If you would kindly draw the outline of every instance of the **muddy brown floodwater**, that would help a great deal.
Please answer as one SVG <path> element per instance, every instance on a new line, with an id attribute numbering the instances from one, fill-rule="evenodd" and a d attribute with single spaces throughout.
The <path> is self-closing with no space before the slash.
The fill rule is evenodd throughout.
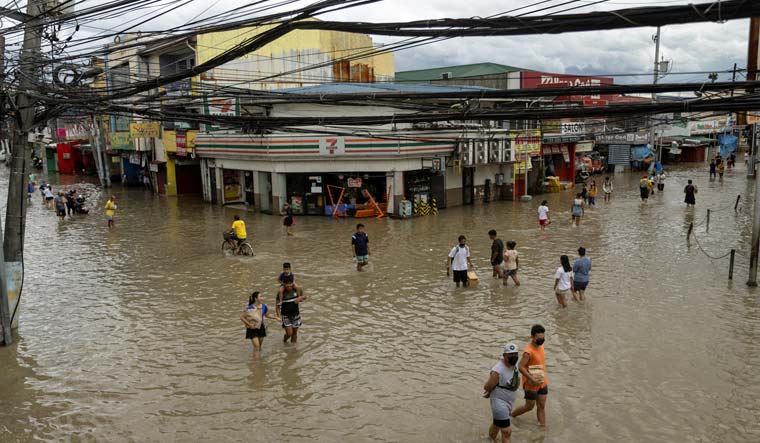
<path id="1" fill-rule="evenodd" d="M 489 402 L 481 397 L 482 386 L 504 343 L 514 341 L 524 348 L 532 323 L 542 323 L 547 329 L 546 351 L 550 384 L 547 430 L 537 428 L 534 413 L 513 420 L 515 442 L 664 441 L 760 441 L 760 305 L 757 291 L 745 287 L 752 194 L 743 166 L 727 173 L 724 181 L 709 182 L 705 167 L 694 165 L 670 170 L 664 194 L 656 194 L 644 207 L 638 202 L 637 175 L 617 175 L 613 200 L 588 210 L 580 228 L 570 227 L 570 192 L 546 196 L 555 221 L 544 235 L 537 229 L 536 200 L 530 203 L 508 202 L 444 210 L 438 216 L 409 221 L 365 219 L 372 248 L 371 264 L 363 274 L 353 271 L 349 241 L 355 221 L 299 216 L 294 238 L 285 237 L 279 217 L 244 213 L 257 255 L 249 259 L 222 257 L 220 236 L 237 210 L 209 206 L 195 198 L 158 198 L 139 190 L 113 188 L 119 200 L 116 229 L 107 231 L 102 210 L 61 223 L 34 198 L 28 216 L 25 284 L 17 343 L 0 351 L 0 441 L 107 441 L 484 442 L 490 419 Z M 277 274 L 283 261 L 292 261 L 297 279 L 311 299 L 302 305 L 303 328 L 297 346 L 282 345 L 279 326 L 270 320 L 262 357 L 254 358 L 238 316 L 251 290 L 264 291 L 266 303 L 274 304 Z M 587 302 L 559 309 L 552 292 L 553 274 L 561 254 L 574 255 L 582 244 L 594 262 Z M 490 277 L 488 229 L 496 228 L 503 240 L 515 239 L 521 259 L 521 288 L 500 289 Z M 459 234 L 467 234 L 481 281 L 477 287 L 457 291 L 445 275 L 444 258 Z M 735 282 L 728 282 L 728 259 L 711 260 L 686 235 L 687 225 L 694 220 L 701 247 L 714 257 L 738 249 Z M 700 190 L 695 211 L 684 208 L 682 188 L 693 177 Z M 703 221 L 707 208 L 713 209 L 709 233 Z M 738 214 L 732 210 L 737 193 L 744 198 Z M 7 172 L 2 170 L 3 190 L 7 185 Z"/>

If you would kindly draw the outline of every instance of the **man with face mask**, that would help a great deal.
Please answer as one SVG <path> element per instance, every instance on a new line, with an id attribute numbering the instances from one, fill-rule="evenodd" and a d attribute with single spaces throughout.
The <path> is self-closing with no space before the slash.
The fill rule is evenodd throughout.
<path id="1" fill-rule="evenodd" d="M 546 376 L 546 372 L 545 357 L 543 345 L 545 340 L 545 330 L 543 326 L 539 325 L 534 325 L 531 329 L 531 341 L 526 347 L 520 360 L 518 365 L 519 371 L 524 377 L 523 386 L 526 401 L 524 405 L 519 407 L 512 412 L 512 417 L 516 417 L 532 410 L 537 403 L 537 418 L 540 425 L 545 426 L 546 422 L 545 411 L 548 392 L 548 380 Z"/>
<path id="2" fill-rule="evenodd" d="M 484 397 L 490 399 L 493 421 L 489 429 L 489 436 L 494 443 L 499 433 L 501 431 L 502 443 L 510 443 L 511 431 L 510 415 L 516 399 L 516 392 L 519 386 L 519 372 L 516 366 L 519 358 L 517 345 L 510 343 L 504 346 L 502 357 L 491 370 L 489 377 L 484 386 Z"/>

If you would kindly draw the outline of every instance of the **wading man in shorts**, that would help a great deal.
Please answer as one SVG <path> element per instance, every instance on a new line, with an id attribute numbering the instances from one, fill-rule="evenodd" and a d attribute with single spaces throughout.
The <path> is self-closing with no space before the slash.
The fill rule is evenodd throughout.
<path id="1" fill-rule="evenodd" d="M 447 263 L 447 275 L 449 275 L 453 269 L 453 278 L 457 288 L 460 287 L 460 283 L 465 287 L 469 286 L 468 270 L 472 267 L 469 248 L 466 244 L 466 238 L 463 234 L 458 237 L 458 244 L 449 252 Z"/>
<path id="2" fill-rule="evenodd" d="M 519 407 L 512 412 L 512 417 L 517 417 L 525 413 L 531 411 L 537 404 L 537 418 L 540 425 L 545 427 L 546 423 L 546 403 L 548 392 L 548 380 L 546 376 L 546 372 L 545 357 L 543 345 L 545 340 L 545 330 L 543 326 L 539 325 L 534 325 L 531 329 L 531 341 L 526 347 L 519 362 L 518 367 L 519 371 L 523 377 L 523 387 L 525 395 L 525 404 Z"/>
<path id="3" fill-rule="evenodd" d="M 295 287 L 292 277 L 286 277 L 283 281 L 283 289 L 281 293 L 278 293 L 276 314 L 282 319 L 282 326 L 285 331 L 283 342 L 286 343 L 290 340 L 291 343 L 296 343 L 298 336 L 298 330 L 301 326 L 302 322 L 301 323 L 299 304 L 307 299 L 300 287 Z"/>

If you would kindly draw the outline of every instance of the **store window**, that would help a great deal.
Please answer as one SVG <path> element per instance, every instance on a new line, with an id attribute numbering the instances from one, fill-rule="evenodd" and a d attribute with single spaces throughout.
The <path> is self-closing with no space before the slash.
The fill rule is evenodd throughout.
<path id="1" fill-rule="evenodd" d="M 239 202 L 243 201 L 243 188 L 241 178 L 241 171 L 237 170 L 223 169 L 224 202 L 225 203 Z"/>

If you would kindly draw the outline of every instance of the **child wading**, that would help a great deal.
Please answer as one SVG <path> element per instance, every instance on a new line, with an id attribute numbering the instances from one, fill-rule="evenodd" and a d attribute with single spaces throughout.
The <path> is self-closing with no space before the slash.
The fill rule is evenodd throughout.
<path id="1" fill-rule="evenodd" d="M 538 209 L 539 223 L 541 230 L 545 231 L 546 226 L 550 225 L 549 210 L 546 199 L 545 201 L 544 199 Z"/>

